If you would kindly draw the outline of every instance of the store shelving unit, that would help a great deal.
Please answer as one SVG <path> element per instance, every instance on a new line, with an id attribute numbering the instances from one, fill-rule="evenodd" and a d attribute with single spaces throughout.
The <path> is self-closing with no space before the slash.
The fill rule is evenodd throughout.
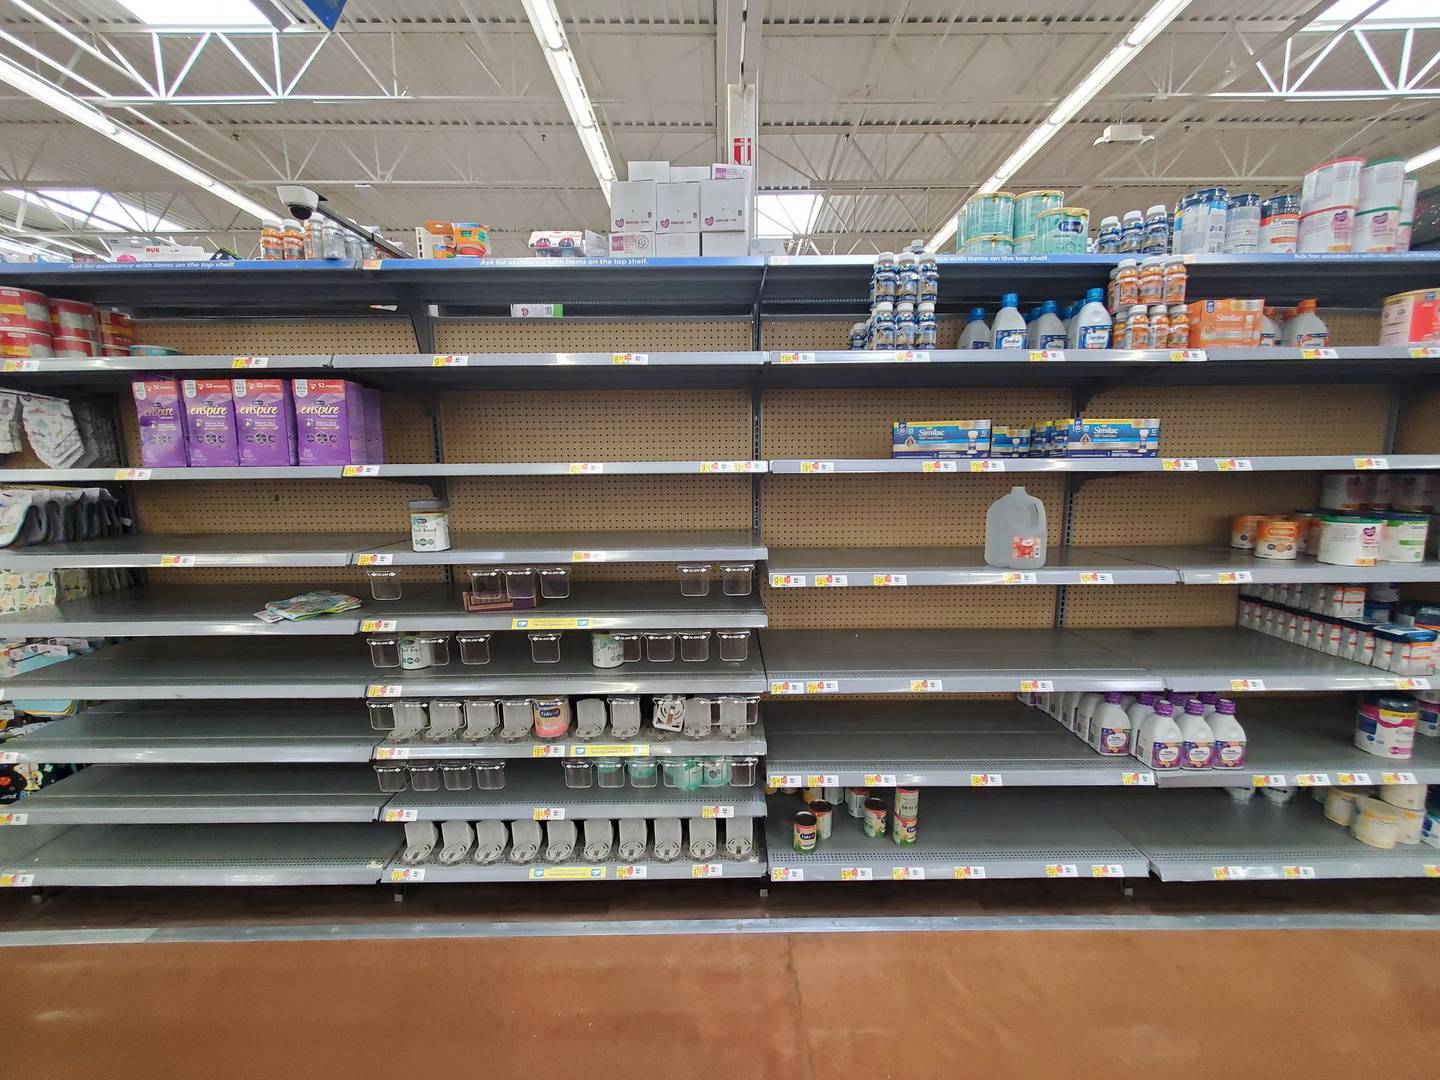
<path id="1" fill-rule="evenodd" d="M 1207 473 L 1288 472 L 1328 472 L 1366 470 L 1398 471 L 1431 470 L 1440 468 L 1440 455 L 1413 454 L 1359 457 L 1340 455 L 1113 458 L 966 458 L 944 459 L 900 458 L 843 458 L 771 459 L 769 471 L 781 475 L 889 474 L 984 475 L 999 473 L 1062 473 L 1089 474 L 1198 472 Z"/>
<path id="2" fill-rule="evenodd" d="M 497 863 L 481 865 L 472 861 L 446 865 L 433 862 L 411 865 L 395 861 L 385 872 L 381 881 L 393 883 L 434 882 L 475 882 L 687 880 L 705 878 L 760 878 L 766 873 L 767 865 L 762 853 L 743 860 L 718 855 L 708 862 L 695 862 L 688 859 L 664 862 L 654 859 L 653 852 L 647 852 L 648 858 L 634 863 L 612 858 L 599 863 L 579 862 L 558 864 L 532 863 L 525 864 Z"/>
<path id="3" fill-rule="evenodd" d="M 757 722 L 738 738 L 692 738 L 679 734 L 649 729 L 632 740 L 617 740 L 609 733 L 595 740 L 576 740 L 573 735 L 559 740 L 542 740 L 534 736 L 509 741 L 489 740 L 482 741 L 413 739 L 398 741 L 388 737 L 373 748 L 371 756 L 376 761 L 393 760 L 504 759 L 706 756 L 758 756 L 766 753 L 767 737 L 763 722 Z"/>

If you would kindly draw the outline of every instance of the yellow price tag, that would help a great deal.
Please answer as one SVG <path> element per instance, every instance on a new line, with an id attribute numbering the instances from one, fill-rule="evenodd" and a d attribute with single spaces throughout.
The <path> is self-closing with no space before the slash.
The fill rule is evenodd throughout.
<path id="1" fill-rule="evenodd" d="M 590 618 L 574 617 L 545 616 L 543 617 L 512 617 L 512 630 L 559 630 L 588 628 L 591 622 Z"/>

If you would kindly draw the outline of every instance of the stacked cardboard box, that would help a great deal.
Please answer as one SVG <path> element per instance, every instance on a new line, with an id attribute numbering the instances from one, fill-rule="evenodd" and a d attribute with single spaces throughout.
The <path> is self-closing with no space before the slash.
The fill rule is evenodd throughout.
<path id="1" fill-rule="evenodd" d="M 611 184 L 611 229 L 609 251 L 612 257 L 657 257 L 744 256 L 750 254 L 753 230 L 753 198 L 751 166 L 717 164 L 710 166 L 675 166 L 663 161 L 628 162 L 629 179 Z"/>

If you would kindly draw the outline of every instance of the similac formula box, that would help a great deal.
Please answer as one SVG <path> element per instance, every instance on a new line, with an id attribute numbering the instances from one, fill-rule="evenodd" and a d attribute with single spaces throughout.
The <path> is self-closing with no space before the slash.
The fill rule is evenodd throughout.
<path id="1" fill-rule="evenodd" d="M 1065 430 L 1063 457 L 1153 457 L 1158 455 L 1160 431 L 1159 418 L 1098 419 L 1080 418 L 1069 422 Z"/>
<path id="2" fill-rule="evenodd" d="M 228 379 L 201 379 L 182 381 L 182 403 L 187 431 L 186 448 L 188 465 L 192 467 L 231 467 L 239 465 L 239 453 L 232 382 Z"/>
<path id="3" fill-rule="evenodd" d="M 361 387 L 347 380 L 325 379 L 295 379 L 292 384 L 298 434 L 300 465 L 319 465 L 367 463 L 365 413 Z"/>
<path id="4" fill-rule="evenodd" d="M 917 421 L 900 421 L 892 423 L 892 457 L 926 457 L 931 458 L 988 457 L 991 449 L 991 420 Z"/>
<path id="5" fill-rule="evenodd" d="M 1260 330 L 1264 307 L 1263 299 L 1224 299 L 1197 301 L 1186 306 L 1189 330 L 1189 348 L 1259 347 L 1260 343 Z"/>
<path id="6" fill-rule="evenodd" d="M 1388 296 L 1383 302 L 1379 343 L 1385 345 L 1423 344 L 1440 345 L 1440 289 L 1414 291 Z"/>
<path id="7" fill-rule="evenodd" d="M 294 411 L 288 381 L 277 378 L 235 379 L 233 385 L 239 446 L 239 465 L 244 466 L 290 466 L 298 463 Z"/>
<path id="8" fill-rule="evenodd" d="M 1008 457 L 1029 457 L 1031 448 L 1031 429 L 1027 427 L 1019 427 L 992 425 L 991 432 L 991 447 L 990 456 L 995 458 Z"/>

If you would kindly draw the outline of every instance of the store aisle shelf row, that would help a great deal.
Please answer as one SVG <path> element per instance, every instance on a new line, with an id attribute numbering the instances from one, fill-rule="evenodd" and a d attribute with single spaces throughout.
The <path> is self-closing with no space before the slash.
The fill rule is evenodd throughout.
<path id="1" fill-rule="evenodd" d="M 1383 471 L 1428 470 L 1440 468 L 1440 454 L 1391 454 L 1382 456 L 1325 455 L 1229 457 L 1144 457 L 928 458 L 793 458 L 769 460 L 769 471 L 777 476 L 794 475 L 821 477 L 851 474 L 925 474 L 946 477 L 1008 473 L 1072 473 L 1076 474 L 1306 472 L 1373 470 Z"/>

